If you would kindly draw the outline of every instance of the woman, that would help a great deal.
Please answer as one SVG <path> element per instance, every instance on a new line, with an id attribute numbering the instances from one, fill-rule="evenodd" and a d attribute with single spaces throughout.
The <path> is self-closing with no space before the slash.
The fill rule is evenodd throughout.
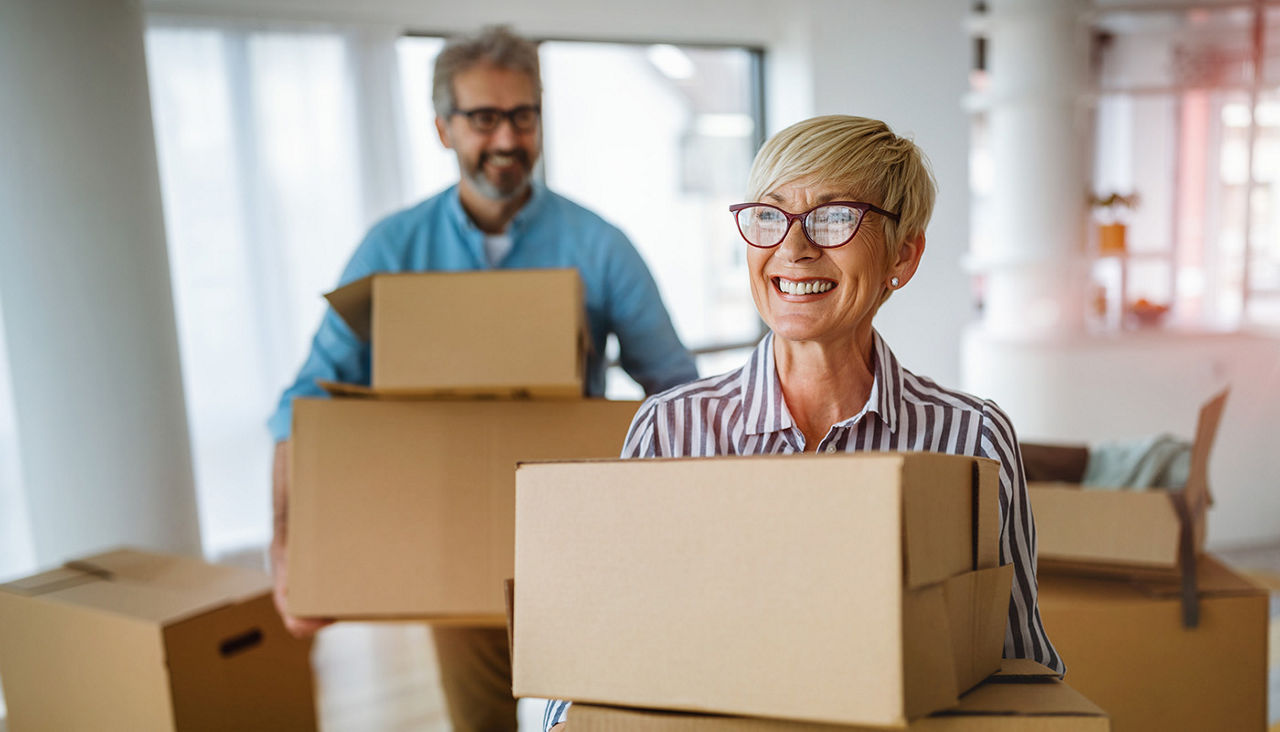
<path id="1" fill-rule="evenodd" d="M 871 323 L 890 294 L 910 282 L 921 260 L 936 187 L 920 149 L 878 121 L 848 115 L 809 119 L 783 130 L 764 145 L 753 163 L 748 184 L 751 202 L 730 207 L 747 248 L 748 271 L 755 305 L 770 330 L 741 370 L 692 382 L 648 398 L 635 417 L 623 450 L 623 457 L 674 457 L 880 450 L 930 451 L 990 457 L 1000 462 L 1000 561 L 1015 565 L 1004 656 L 1033 659 L 1061 673 L 1066 669 L 1044 632 L 1037 605 L 1034 529 L 1017 440 L 1008 418 L 994 403 L 942 387 L 903 368 Z M 552 702 L 545 718 L 548 727 L 563 720 L 566 703 Z"/>

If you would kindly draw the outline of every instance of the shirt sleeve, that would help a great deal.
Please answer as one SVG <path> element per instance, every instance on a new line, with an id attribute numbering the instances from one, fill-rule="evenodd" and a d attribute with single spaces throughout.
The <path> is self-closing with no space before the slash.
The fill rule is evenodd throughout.
<path id="1" fill-rule="evenodd" d="M 268 423 L 269 431 L 276 442 L 288 439 L 291 433 L 293 399 L 301 397 L 324 397 L 328 395 L 316 382 L 321 380 L 368 385 L 370 381 L 371 353 L 369 343 L 361 340 L 331 307 L 327 307 L 311 343 L 309 351 L 293 383 L 284 390 Z M 384 252 L 382 227 L 375 227 L 362 242 L 346 266 L 339 280 L 339 287 L 378 271 L 393 269 Z"/>
<path id="2" fill-rule="evenodd" d="M 980 440 L 982 456 L 997 460 L 1000 464 L 1000 490 L 999 503 L 1001 522 L 999 555 L 1001 565 L 1013 564 L 1014 568 L 1004 650 L 1005 658 L 1026 658 L 1034 660 L 1062 674 L 1067 668 L 1045 633 L 1038 606 L 1036 567 L 1036 541 L 1035 528 L 1020 450 L 1011 421 L 994 402 L 986 401 L 984 405 Z"/>
<path id="3" fill-rule="evenodd" d="M 651 273 L 640 255 L 622 232 L 615 232 L 618 240 L 610 249 L 611 254 L 607 263 L 608 303 L 611 328 L 618 336 L 621 366 L 650 395 L 697 378 L 697 371 L 693 358 L 680 341 Z"/>
<path id="4" fill-rule="evenodd" d="M 654 397 L 648 397 L 641 406 L 634 417 L 625 439 L 621 455 L 621 459 L 658 457 L 662 455 L 657 439 L 656 429 L 658 406 L 658 400 Z"/>
<path id="5" fill-rule="evenodd" d="M 569 707 L 571 706 L 572 702 L 559 700 L 550 700 L 544 712 L 543 724 L 544 732 L 549 732 L 555 725 L 565 721 Z"/>

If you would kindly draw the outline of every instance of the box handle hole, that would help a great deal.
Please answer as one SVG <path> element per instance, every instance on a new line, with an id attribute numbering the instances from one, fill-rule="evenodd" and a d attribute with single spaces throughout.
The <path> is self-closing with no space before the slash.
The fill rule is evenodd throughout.
<path id="1" fill-rule="evenodd" d="M 244 633 L 239 634 L 226 639 L 220 645 L 220 652 L 223 657 L 229 657 L 246 651 L 261 644 L 263 637 L 261 630 L 255 628 Z"/>

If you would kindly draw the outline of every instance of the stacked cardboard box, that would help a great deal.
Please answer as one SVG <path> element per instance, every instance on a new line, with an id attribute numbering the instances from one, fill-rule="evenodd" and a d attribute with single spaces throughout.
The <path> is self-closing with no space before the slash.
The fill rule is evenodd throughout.
<path id="1" fill-rule="evenodd" d="M 0 586 L 0 675 L 3 679 L 10 730 L 182 730 L 314 730 L 316 725 L 308 644 L 287 634 L 272 604 L 270 579 L 265 573 L 133 550 L 118 550 L 69 562 L 63 567 Z"/>
<path id="2" fill-rule="evenodd" d="M 513 575 L 514 477 L 517 460 L 616 457 L 638 403 L 583 398 L 586 343 L 582 285 L 575 270 L 378 274 L 329 294 L 330 301 L 357 334 L 372 338 L 372 386 L 330 385 L 335 398 L 296 400 L 291 451 L 287 603 L 294 615 L 342 618 L 418 618 L 475 625 L 503 623 L 502 581 Z"/>
<path id="3" fill-rule="evenodd" d="M 1110 713 L 1117 732 L 1141 732 L 1161 730 L 1261 730 L 1266 727 L 1268 592 L 1235 573 L 1209 554 L 1200 556 L 1197 567 L 1199 618 L 1195 628 L 1184 626 L 1180 580 L 1094 578 L 1067 574 L 1040 574 L 1040 611 L 1048 634 L 1067 665 L 1067 681 Z"/>
<path id="4" fill-rule="evenodd" d="M 959 696 L 999 668 L 1009 603 L 1011 566 L 997 567 L 997 465 L 979 458 L 923 453 L 567 462 L 522 465 L 517 472 L 516 576 L 513 621 L 514 694 L 601 704 L 831 723 L 894 726 L 957 704 Z"/>
<path id="5" fill-rule="evenodd" d="M 1111 729 L 1109 717 L 1098 706 L 1057 678 L 1056 673 L 1031 661 L 1006 660 L 998 672 L 961 698 L 957 706 L 912 722 L 905 728 L 911 732 L 1107 732 Z M 873 732 L 881 728 L 813 723 L 755 718 L 720 716 L 576 704 L 569 712 L 569 728 L 575 732 Z"/>
<path id="6" fill-rule="evenodd" d="M 1139 574 L 1168 578 L 1181 576 L 1184 570 L 1195 571 L 1192 559 L 1203 551 L 1205 535 L 1205 516 L 1212 501 L 1208 484 L 1208 462 L 1227 396 L 1225 391 L 1201 406 L 1192 453 L 1188 484 L 1180 491 L 1135 489 L 1084 489 L 1078 484 L 1054 479 L 1030 482 L 1029 491 L 1036 518 L 1040 571 L 1077 572 L 1092 576 L 1107 574 L 1124 577 Z M 1078 473 L 1082 473 L 1088 450 L 1061 446 L 1027 445 L 1023 447 L 1028 462 L 1046 459 L 1053 462 L 1054 453 L 1082 453 Z"/>
<path id="7" fill-rule="evenodd" d="M 1202 406 L 1193 445 L 1189 481 L 1183 490 L 1090 489 L 1064 482 L 1032 482 L 1029 487 L 1039 538 L 1039 603 L 1046 630 L 1068 667 L 1067 680 L 1109 712 L 1118 732 L 1178 729 L 1263 729 L 1266 717 L 1267 593 L 1204 553 L 1206 511 L 1211 502 L 1208 481 L 1208 459 L 1226 399 L 1225 391 Z M 1023 452 L 1030 464 L 1075 463 L 1077 475 L 1083 472 L 1087 449 L 1032 445 Z"/>

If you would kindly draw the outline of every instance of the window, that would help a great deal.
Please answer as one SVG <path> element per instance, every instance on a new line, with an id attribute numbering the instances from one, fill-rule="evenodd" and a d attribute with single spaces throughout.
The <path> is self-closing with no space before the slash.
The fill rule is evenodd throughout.
<path id="1" fill-rule="evenodd" d="M 341 33 L 152 24 L 146 36 L 154 119 L 200 517 L 206 553 L 212 555 L 262 543 L 269 536 L 271 444 L 264 423 L 282 388 L 297 370 L 325 305 L 319 295 L 332 287 L 341 268 L 374 213 L 366 210 L 356 109 L 360 101 L 352 78 L 354 43 Z"/>
<path id="2" fill-rule="evenodd" d="M 1100 284 L 1129 309 L 1139 299 L 1171 307 L 1171 323 L 1213 329 L 1280 325 L 1280 74 L 1280 4 L 1259 2 L 1249 6 L 1113 10 L 1099 14 L 1096 57 L 1099 96 L 1096 111 L 1096 150 L 1093 185 L 1096 193 L 1138 194 L 1137 206 L 1118 214 L 1129 226 L 1125 252 L 1103 258 L 1094 269 Z M 1118 303 L 1110 305 L 1113 325 Z"/>
<path id="3" fill-rule="evenodd" d="M 148 18 L 147 55 L 201 523 L 206 553 L 213 556 L 265 543 L 270 533 L 270 443 L 264 424 L 283 386 L 295 376 L 325 306 L 320 294 L 331 288 L 366 228 L 387 213 L 434 193 L 458 179 L 455 158 L 438 144 L 430 98 L 431 66 L 443 40 L 364 28 L 241 24 L 155 16 Z M 546 116 L 543 173 L 552 187 L 594 209 L 626 231 L 648 261 L 685 343 L 710 350 L 698 364 L 705 375 L 741 364 L 743 355 L 723 347 L 755 343 L 761 328 L 748 294 L 742 251 L 726 207 L 739 199 L 762 128 L 759 109 L 760 55 L 748 49 L 549 41 L 542 44 Z M 610 396 L 633 396 L 640 391 L 615 369 L 609 377 Z"/>

